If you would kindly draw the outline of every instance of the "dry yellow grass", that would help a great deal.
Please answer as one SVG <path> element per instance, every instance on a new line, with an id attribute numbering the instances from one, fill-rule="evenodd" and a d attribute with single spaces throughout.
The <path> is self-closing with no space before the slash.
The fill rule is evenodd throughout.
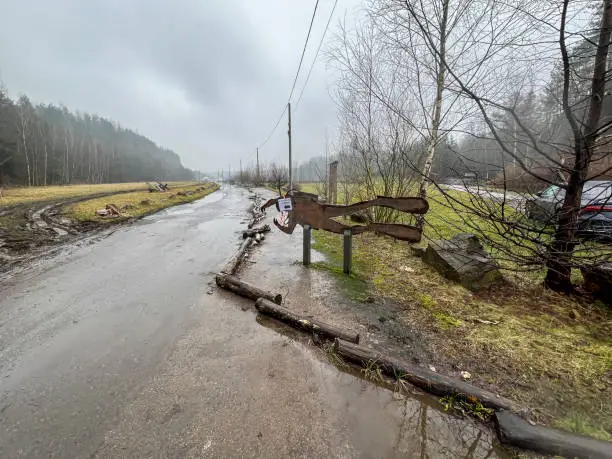
<path id="1" fill-rule="evenodd" d="M 218 189 L 218 185 L 214 183 L 202 183 L 180 186 L 171 185 L 171 189 L 167 192 L 159 192 L 151 193 L 147 190 L 121 194 L 82 201 L 65 207 L 62 212 L 66 217 L 76 221 L 83 222 L 111 223 L 135 217 L 139 217 L 156 212 L 164 208 L 197 200 L 209 194 Z M 96 210 L 105 208 L 106 204 L 113 204 L 124 212 L 120 218 L 108 218 L 97 216 Z M 189 192 L 194 194 L 181 196 L 176 193 Z"/>
<path id="2" fill-rule="evenodd" d="M 1 190 L 0 206 L 9 206 L 19 204 L 27 204 L 37 202 L 52 201 L 90 195 L 107 192 L 117 192 L 135 189 L 140 189 L 147 190 L 148 186 L 146 182 L 132 182 L 128 183 L 90 184 L 58 186 L 38 187 L 20 187 L 6 188 Z M 188 185 L 194 182 L 171 182 L 168 184 L 172 187 Z"/>

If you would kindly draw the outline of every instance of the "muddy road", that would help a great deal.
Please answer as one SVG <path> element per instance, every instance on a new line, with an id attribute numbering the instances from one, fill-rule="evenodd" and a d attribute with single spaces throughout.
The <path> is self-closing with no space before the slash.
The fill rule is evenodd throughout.
<path id="1" fill-rule="evenodd" d="M 178 457 L 504 457 L 504 453 L 494 445 L 493 434 L 481 424 L 448 416 L 428 397 L 397 400 L 393 393 L 333 367 L 315 349 L 257 322 L 250 303 L 225 292 L 208 293 L 213 273 L 236 248 L 249 200 L 246 190 L 224 188 L 195 203 L 168 209 L 114 232 L 92 244 L 82 244 L 2 281 L 0 303 L 0 458 L 76 457 Z"/>

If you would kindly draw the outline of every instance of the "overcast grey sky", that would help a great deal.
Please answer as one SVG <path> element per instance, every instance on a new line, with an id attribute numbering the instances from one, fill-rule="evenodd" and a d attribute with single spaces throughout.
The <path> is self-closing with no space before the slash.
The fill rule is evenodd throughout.
<path id="1" fill-rule="evenodd" d="M 23 92 L 36 102 L 64 104 L 70 108 L 97 114 L 114 120 L 177 152 L 187 167 L 210 171 L 231 166 L 237 168 L 241 157 L 245 165 L 255 160 L 255 147 L 262 142 L 271 130 L 286 102 L 300 56 L 315 0 L 0 0 L 3 19 L 0 29 L 0 79 L 14 97 Z M 336 124 L 335 106 L 329 95 L 335 77 L 320 56 L 298 109 L 293 117 L 294 155 L 300 161 L 324 152 L 326 126 L 333 141 Z M 298 96 L 335 0 L 321 0 L 294 99 Z M 286 123 L 284 119 L 276 133 L 260 153 L 263 160 L 285 160 L 287 148 Z M 335 30 L 339 19 L 352 17 L 361 0 L 339 0 L 328 36 Z"/>

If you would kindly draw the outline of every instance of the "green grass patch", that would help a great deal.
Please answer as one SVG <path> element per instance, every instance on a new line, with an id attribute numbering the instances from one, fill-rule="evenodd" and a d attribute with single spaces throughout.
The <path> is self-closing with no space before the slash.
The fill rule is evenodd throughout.
<path id="1" fill-rule="evenodd" d="M 74 221 L 81 222 L 93 222 L 101 224 L 108 224 L 133 218 L 138 218 L 158 211 L 165 208 L 194 201 L 203 197 L 217 190 L 219 187 L 215 182 L 172 187 L 168 192 L 159 192 L 151 193 L 147 190 L 121 194 L 92 199 L 65 206 L 61 212 L 64 216 Z M 122 211 L 122 216 L 113 218 L 108 218 L 97 215 L 96 210 L 105 208 L 106 204 L 112 204 Z"/>
<path id="2" fill-rule="evenodd" d="M 404 312 L 400 318 L 407 326 L 418 327 L 427 342 L 435 348 L 437 357 L 449 363 L 467 361 L 468 369 L 480 375 L 483 381 L 493 381 L 503 394 L 534 408 L 541 408 L 553 417 L 540 420 L 564 422 L 563 426 L 577 432 L 590 428 L 601 438 L 606 437 L 602 432 L 612 432 L 612 397 L 604 395 L 610 391 L 608 371 L 612 368 L 612 310 L 597 304 L 589 304 L 578 298 L 555 293 L 528 279 L 514 278 L 491 289 L 476 293 L 446 279 L 413 255 L 408 244 L 366 232 L 353 238 L 353 278 L 342 274 L 342 236 L 315 230 L 313 247 L 327 256 L 327 262 L 317 265 L 332 273 L 348 291 L 358 291 L 351 297 L 384 298 L 403 306 Z M 565 419 L 567 411 L 575 413 L 576 422 Z"/>
<path id="3" fill-rule="evenodd" d="M 605 441 L 612 441 L 612 434 L 600 425 L 593 425 L 591 420 L 580 413 L 573 412 L 554 423 L 554 425 L 562 429 L 571 431 L 579 434 L 586 435 Z"/>
<path id="4" fill-rule="evenodd" d="M 461 415 L 474 417 L 482 421 L 486 421 L 491 417 L 495 410 L 484 407 L 481 403 L 476 400 L 472 400 L 462 395 L 456 395 L 449 395 L 440 399 L 440 402 L 443 406 L 445 411 L 451 411 Z"/>

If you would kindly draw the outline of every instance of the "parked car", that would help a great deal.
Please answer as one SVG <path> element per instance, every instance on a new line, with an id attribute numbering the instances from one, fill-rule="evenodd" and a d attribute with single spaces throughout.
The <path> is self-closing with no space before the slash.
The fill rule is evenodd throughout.
<path id="1" fill-rule="evenodd" d="M 580 211 L 578 232 L 580 236 L 608 240 L 612 239 L 612 181 L 588 181 L 584 185 Z M 529 219 L 552 224 L 556 222 L 558 212 L 565 197 L 565 189 L 553 185 L 526 202 L 526 213 Z"/>

